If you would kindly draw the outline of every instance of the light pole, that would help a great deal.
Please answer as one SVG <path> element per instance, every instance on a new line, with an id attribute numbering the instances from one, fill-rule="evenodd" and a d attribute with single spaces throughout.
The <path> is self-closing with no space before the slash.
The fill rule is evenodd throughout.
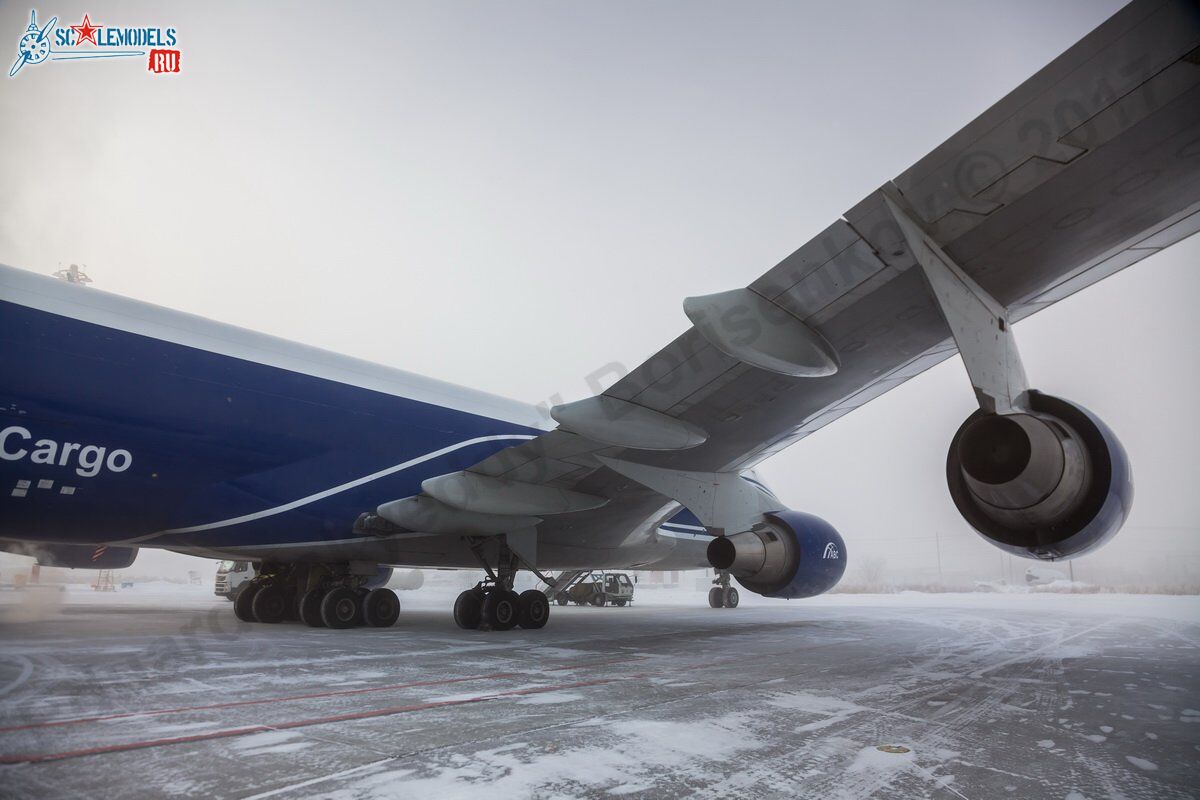
<path id="1" fill-rule="evenodd" d="M 939 576 L 939 587 L 942 587 L 944 584 L 942 563 L 942 559 L 940 549 L 940 535 L 939 531 L 935 530 L 935 543 Z"/>

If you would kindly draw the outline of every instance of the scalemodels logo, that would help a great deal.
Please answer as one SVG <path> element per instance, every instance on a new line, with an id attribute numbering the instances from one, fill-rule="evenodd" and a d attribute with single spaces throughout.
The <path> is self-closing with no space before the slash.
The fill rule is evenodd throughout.
<path id="1" fill-rule="evenodd" d="M 15 77 L 26 65 L 35 65 L 48 61 L 63 61 L 104 58 L 148 57 L 147 70 L 157 74 L 180 72 L 180 50 L 172 48 L 177 44 L 177 30 L 172 27 L 133 27 L 98 25 L 92 23 L 89 14 L 84 14 L 80 25 L 57 26 L 58 17 L 52 17 L 44 27 L 39 27 L 36 10 L 32 10 L 29 25 L 19 40 L 17 58 L 9 72 L 9 78 Z"/>

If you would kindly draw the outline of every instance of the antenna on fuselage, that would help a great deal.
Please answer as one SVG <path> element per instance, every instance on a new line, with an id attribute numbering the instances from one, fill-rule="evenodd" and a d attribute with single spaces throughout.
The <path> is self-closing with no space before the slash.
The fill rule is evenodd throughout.
<path id="1" fill-rule="evenodd" d="M 93 282 L 91 278 L 76 264 L 71 264 L 67 269 L 60 269 L 52 274 L 56 277 L 71 283 L 83 285 L 89 284 Z"/>

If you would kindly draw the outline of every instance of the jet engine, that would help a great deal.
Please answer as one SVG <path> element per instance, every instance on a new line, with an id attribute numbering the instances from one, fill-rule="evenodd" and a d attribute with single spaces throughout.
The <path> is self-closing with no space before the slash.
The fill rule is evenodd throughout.
<path id="1" fill-rule="evenodd" d="M 391 579 L 394 571 L 391 567 L 381 565 L 378 566 L 374 575 L 365 582 L 364 586 L 368 589 L 373 589 L 385 587 Z"/>
<path id="2" fill-rule="evenodd" d="M 993 544 L 1018 556 L 1047 560 L 1069 559 L 1098 548 L 1119 531 L 1131 508 L 1133 493 L 1131 469 L 1125 451 L 1113 432 L 1091 411 L 1061 399 L 1029 391 L 1029 413 L 1002 415 L 978 411 L 966 420 L 952 439 L 947 460 L 947 478 L 952 499 L 968 523 Z"/>
<path id="3" fill-rule="evenodd" d="M 764 515 L 763 521 L 750 531 L 714 538 L 707 548 L 707 557 L 713 568 L 729 571 L 745 589 L 764 596 L 790 599 L 816 596 L 827 591 L 837 584 L 845 572 L 847 560 L 845 544 L 838 532 L 826 521 L 812 514 L 789 510 Z"/>

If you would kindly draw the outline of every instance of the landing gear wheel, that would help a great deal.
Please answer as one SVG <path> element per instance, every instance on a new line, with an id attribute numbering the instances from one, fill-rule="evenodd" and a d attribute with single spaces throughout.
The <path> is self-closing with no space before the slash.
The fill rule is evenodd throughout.
<path id="1" fill-rule="evenodd" d="M 251 604 L 251 610 L 255 620 L 261 623 L 278 623 L 282 621 L 286 612 L 287 599 L 282 589 L 273 585 L 262 586 L 254 595 Z"/>
<path id="2" fill-rule="evenodd" d="M 510 630 L 517 624 L 518 614 L 518 602 L 519 598 L 516 593 L 500 589 L 494 589 L 488 593 L 483 602 L 481 611 L 483 621 L 490 629 L 500 631 Z"/>
<path id="3" fill-rule="evenodd" d="M 476 589 L 469 589 L 462 592 L 456 599 L 453 609 L 454 622 L 462 629 L 473 630 L 478 628 L 482 619 L 482 611 L 483 594 Z"/>
<path id="4" fill-rule="evenodd" d="M 355 590 L 358 596 L 359 600 L 360 615 L 353 625 L 358 626 L 364 626 L 368 624 L 365 615 L 366 603 L 366 599 L 371 590 L 364 587 L 357 587 Z"/>
<path id="5" fill-rule="evenodd" d="M 524 629 L 539 629 L 545 626 L 548 620 L 550 609 L 549 603 L 544 593 L 534 588 L 521 593 L 518 598 L 518 611 L 517 624 Z"/>
<path id="6" fill-rule="evenodd" d="M 590 604 L 597 607 L 601 607 L 604 606 L 606 601 L 604 596 L 600 594 L 592 595 L 592 596 L 589 600 Z"/>
<path id="7" fill-rule="evenodd" d="M 570 602 L 568 597 L 565 596 L 565 594 L 560 594 L 557 598 L 556 602 L 560 606 L 566 606 Z"/>
<path id="8" fill-rule="evenodd" d="M 311 627 L 326 627 L 321 615 L 321 604 L 326 592 L 318 587 L 303 593 L 298 605 L 298 614 L 301 621 Z"/>
<path id="9" fill-rule="evenodd" d="M 391 627 L 397 621 L 400 611 L 400 602 L 395 592 L 385 588 L 379 588 L 370 591 L 363 602 L 363 616 L 367 625 L 375 627 Z"/>
<path id="10" fill-rule="evenodd" d="M 723 591 L 723 603 L 724 607 L 732 609 L 737 607 L 739 603 L 739 594 L 737 589 L 731 586 L 725 588 Z"/>
<path id="11" fill-rule="evenodd" d="M 343 586 L 334 588 L 328 592 L 321 602 L 321 618 L 327 627 L 337 629 L 346 629 L 358 624 L 361 619 L 362 609 L 361 598 L 356 590 Z"/>
<path id="12" fill-rule="evenodd" d="M 724 589 L 720 587 L 714 587 L 710 589 L 708 596 L 708 602 L 711 608 L 721 608 L 724 604 Z"/>
<path id="13" fill-rule="evenodd" d="M 234 602 L 234 612 L 236 617 L 243 622 L 253 622 L 257 621 L 253 613 L 252 606 L 254 598 L 260 587 L 256 584 L 247 584 L 240 588 Z"/>

